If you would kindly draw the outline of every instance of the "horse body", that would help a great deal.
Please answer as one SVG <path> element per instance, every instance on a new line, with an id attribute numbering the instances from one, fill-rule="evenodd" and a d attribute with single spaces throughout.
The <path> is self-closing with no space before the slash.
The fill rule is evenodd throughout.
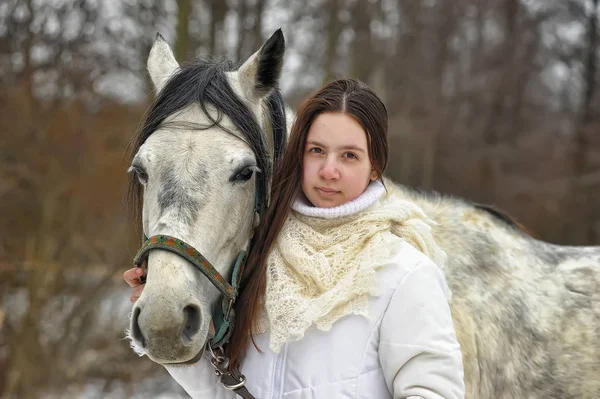
<path id="1" fill-rule="evenodd" d="M 496 214 L 462 201 L 442 196 L 424 195 L 387 181 L 390 194 L 415 202 L 437 223 L 435 238 L 448 255 L 445 274 L 453 294 L 451 306 L 458 338 L 462 348 L 468 398 L 598 398 L 600 392 L 600 247 L 562 247 L 535 240 Z M 143 222 L 145 235 L 166 234 L 178 237 L 202 252 L 223 276 L 229 276 L 235 255 L 245 247 L 255 224 L 255 187 L 266 191 L 277 146 L 276 129 L 282 130 L 292 116 L 284 114 L 277 86 L 283 54 L 283 37 L 279 31 L 236 71 L 220 69 L 210 62 L 200 61 L 189 66 L 179 67 L 166 43 L 158 38 L 148 59 L 148 69 L 159 95 L 137 140 L 132 168 L 143 186 Z M 148 259 L 147 285 L 133 309 L 130 330 L 132 345 L 162 365 L 197 362 L 210 335 L 211 313 L 219 303 L 219 293 L 208 280 L 181 257 L 161 250 L 152 250 Z"/>
<path id="2" fill-rule="evenodd" d="M 600 247 L 572 247 L 553 245 L 533 238 L 497 214 L 453 198 L 421 194 L 402 186 L 387 184 L 392 194 L 419 204 L 438 224 L 434 231 L 435 239 L 448 255 L 445 274 L 452 293 L 451 307 L 457 335 L 463 354 L 467 398 L 600 398 L 600 271 Z"/>

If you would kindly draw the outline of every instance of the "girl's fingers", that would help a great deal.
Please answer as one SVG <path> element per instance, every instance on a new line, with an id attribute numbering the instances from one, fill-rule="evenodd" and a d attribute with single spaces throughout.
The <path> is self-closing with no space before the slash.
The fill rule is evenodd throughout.
<path id="1" fill-rule="evenodd" d="M 124 272 L 123 277 L 124 279 L 130 287 L 136 287 L 142 284 L 140 277 L 143 275 L 144 271 L 142 268 L 137 267 L 128 270 Z"/>
<path id="2" fill-rule="evenodd" d="M 135 267 L 124 272 L 123 277 L 129 286 L 132 287 L 132 295 L 130 296 L 130 300 L 133 304 L 141 295 L 145 285 L 144 273 L 144 269 L 139 267 Z"/>

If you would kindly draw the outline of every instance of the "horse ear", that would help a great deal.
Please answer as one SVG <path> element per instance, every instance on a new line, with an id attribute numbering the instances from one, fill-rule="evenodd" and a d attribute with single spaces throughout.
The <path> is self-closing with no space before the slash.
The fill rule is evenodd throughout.
<path id="1" fill-rule="evenodd" d="M 157 94 L 163 88 L 170 77 L 178 70 L 179 66 L 169 45 L 160 33 L 157 33 L 155 40 L 149 54 L 147 62 L 147 66 L 150 77 L 154 85 Z"/>
<path id="2" fill-rule="evenodd" d="M 270 94 L 272 90 L 277 88 L 283 65 L 283 58 L 285 50 L 285 40 L 281 29 L 277 29 L 258 51 L 248 58 L 238 70 L 239 80 L 245 95 L 251 100 L 258 100 L 265 97 Z"/>

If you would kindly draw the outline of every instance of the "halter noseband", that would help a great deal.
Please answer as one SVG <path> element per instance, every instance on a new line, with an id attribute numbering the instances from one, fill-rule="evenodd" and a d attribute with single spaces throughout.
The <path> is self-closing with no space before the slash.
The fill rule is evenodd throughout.
<path id="1" fill-rule="evenodd" d="M 234 264 L 232 275 L 231 283 L 227 282 L 224 278 L 208 260 L 198 251 L 190 245 L 180 239 L 166 235 L 156 235 L 146 239 L 134 259 L 134 265 L 139 268 L 147 259 L 150 251 L 154 249 L 160 249 L 172 252 L 184 258 L 200 271 L 220 292 L 223 296 L 221 311 L 215 311 L 213 315 L 213 322 L 216 334 L 210 341 L 210 345 L 214 348 L 222 346 L 228 339 L 233 328 L 232 322 L 234 318 L 233 305 L 238 294 L 239 284 L 246 258 L 246 251 L 242 250 L 238 255 Z"/>

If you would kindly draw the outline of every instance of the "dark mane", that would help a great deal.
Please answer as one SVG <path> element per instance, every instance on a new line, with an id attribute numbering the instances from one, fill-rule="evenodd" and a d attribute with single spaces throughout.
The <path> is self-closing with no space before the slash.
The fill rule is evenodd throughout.
<path id="1" fill-rule="evenodd" d="M 281 93 L 279 90 L 275 90 L 267 99 L 268 102 L 269 114 L 272 126 L 274 142 L 274 157 L 273 161 L 275 168 L 279 163 L 287 145 L 287 129 L 285 112 L 286 112 L 283 98 Z"/>
<path id="2" fill-rule="evenodd" d="M 129 159 L 131 161 L 140 148 L 151 134 L 163 125 L 166 118 L 194 104 L 199 104 L 202 110 L 211 121 L 210 125 L 204 126 L 195 123 L 194 128 L 203 130 L 216 126 L 233 135 L 233 133 L 224 128 L 220 123 L 224 114 L 230 118 L 256 156 L 257 165 L 261 172 L 257 174 L 258 193 L 262 199 L 261 208 L 266 206 L 268 197 L 267 188 L 273 172 L 273 162 L 278 163 L 286 144 L 287 134 L 284 101 L 278 88 L 274 89 L 267 101 L 268 110 L 274 137 L 275 150 L 274 161 L 270 157 L 264 133 L 254 115 L 233 90 L 227 80 L 225 72 L 234 71 L 233 63 L 229 61 L 220 61 L 209 59 L 198 58 L 180 67 L 179 71 L 171 77 L 149 108 L 141 129 L 130 144 Z M 135 210 L 140 208 L 140 183 L 132 174 L 129 179 L 128 196 L 129 203 L 134 205 Z M 218 112 L 218 117 L 214 120 L 207 110 L 207 104 L 214 106 Z"/>
<path id="3" fill-rule="evenodd" d="M 513 217 L 504 212 L 497 208 L 491 205 L 480 204 L 478 203 L 471 204 L 476 208 L 487 213 L 496 219 L 513 228 L 521 231 L 533 237 L 535 237 L 532 231 L 525 226 L 519 222 Z"/>
<path id="4" fill-rule="evenodd" d="M 453 201 L 457 204 L 466 204 L 468 206 L 484 212 L 495 220 L 499 221 L 507 227 L 515 229 L 532 237 L 539 238 L 531 230 L 508 214 L 492 205 L 489 205 L 468 201 L 461 198 L 448 195 L 443 195 L 433 190 L 416 187 L 410 187 L 402 186 L 404 190 L 426 201 L 432 201 L 436 202 L 446 199 Z"/>

